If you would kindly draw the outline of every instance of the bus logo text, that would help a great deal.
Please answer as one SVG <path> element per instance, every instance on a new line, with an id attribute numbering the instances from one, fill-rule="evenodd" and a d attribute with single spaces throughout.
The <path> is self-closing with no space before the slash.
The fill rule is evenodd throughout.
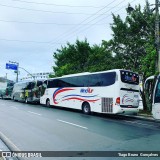
<path id="1" fill-rule="evenodd" d="M 90 88 L 84 89 L 83 87 L 80 91 L 80 93 L 92 93 L 93 91 L 94 90 Z"/>

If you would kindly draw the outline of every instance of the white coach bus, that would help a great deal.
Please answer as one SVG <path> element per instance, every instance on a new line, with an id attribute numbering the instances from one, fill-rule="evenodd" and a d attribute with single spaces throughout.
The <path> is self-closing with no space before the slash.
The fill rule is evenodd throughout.
<path id="1" fill-rule="evenodd" d="M 153 94 L 152 108 L 152 112 L 153 116 L 155 119 L 159 119 L 160 121 L 160 75 L 156 76 L 155 80 L 155 84 Z"/>
<path id="2" fill-rule="evenodd" d="M 144 89 L 145 87 L 145 91 L 148 96 L 146 98 L 150 103 L 152 107 L 151 106 L 152 110 L 152 114 L 154 118 L 160 120 L 160 75 L 156 76 L 151 76 L 146 79 Z"/>
<path id="3" fill-rule="evenodd" d="M 136 113 L 140 110 L 138 109 L 139 103 L 139 75 L 130 71 L 126 70 L 115 69 L 115 70 L 104 71 L 100 72 L 90 72 L 70 75 L 49 79 L 43 82 L 43 93 L 41 94 L 40 103 L 50 107 L 50 105 L 77 109 L 82 110 L 85 114 L 89 114 L 90 112 L 107 113 L 115 114 L 120 113 Z"/>

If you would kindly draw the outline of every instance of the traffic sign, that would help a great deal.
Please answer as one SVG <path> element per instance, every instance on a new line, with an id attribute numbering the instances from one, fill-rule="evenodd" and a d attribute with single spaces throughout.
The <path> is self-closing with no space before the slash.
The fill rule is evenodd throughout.
<path id="1" fill-rule="evenodd" d="M 9 69 L 17 71 L 18 69 L 18 65 L 14 64 L 6 63 L 6 69 Z"/>

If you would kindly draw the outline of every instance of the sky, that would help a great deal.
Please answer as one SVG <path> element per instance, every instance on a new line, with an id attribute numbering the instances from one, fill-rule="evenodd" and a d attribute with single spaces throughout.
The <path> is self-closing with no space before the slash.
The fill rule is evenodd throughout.
<path id="1" fill-rule="evenodd" d="M 112 13 L 119 15 L 123 18 L 126 16 L 126 12 L 125 8 L 127 8 L 129 2 L 133 8 L 135 5 L 139 4 L 143 7 L 145 3 L 145 0 L 0 0 L 0 12 L 1 10 L 0 19 L 0 77 L 8 76 L 6 77 L 14 81 L 16 79 L 16 75 L 13 70 L 8 70 L 4 68 L 9 61 L 18 62 L 19 66 L 31 73 L 46 72 L 53 72 L 52 67 L 54 64 L 53 54 L 56 50 L 61 48 L 61 46 L 65 46 L 67 42 L 74 44 L 77 38 L 82 42 L 86 37 L 90 45 L 97 44 L 101 44 L 102 40 L 110 40 L 112 37 L 112 32 L 110 26 L 112 22 Z M 25 77 L 27 73 L 23 69 L 19 68 L 20 73 L 19 78 Z M 149 4 L 155 4 L 155 0 L 149 0 Z"/>

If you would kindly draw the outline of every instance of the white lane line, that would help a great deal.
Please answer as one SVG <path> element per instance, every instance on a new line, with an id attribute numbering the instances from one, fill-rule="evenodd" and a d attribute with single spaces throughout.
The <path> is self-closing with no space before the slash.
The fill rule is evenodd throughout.
<path id="1" fill-rule="evenodd" d="M 19 109 L 17 107 L 13 106 L 8 106 L 15 109 Z"/>
<path id="2" fill-rule="evenodd" d="M 41 116 L 41 114 L 34 112 L 28 111 L 29 113 Z"/>
<path id="3" fill-rule="evenodd" d="M 85 129 L 89 129 L 86 127 L 82 126 L 72 123 L 58 119 L 57 120 L 57 121 L 68 124 L 78 127 Z"/>
<path id="4" fill-rule="evenodd" d="M 124 121 L 126 122 L 136 124 L 147 126 L 149 126 L 153 127 L 155 125 L 150 125 L 137 122 L 128 121 Z"/>

